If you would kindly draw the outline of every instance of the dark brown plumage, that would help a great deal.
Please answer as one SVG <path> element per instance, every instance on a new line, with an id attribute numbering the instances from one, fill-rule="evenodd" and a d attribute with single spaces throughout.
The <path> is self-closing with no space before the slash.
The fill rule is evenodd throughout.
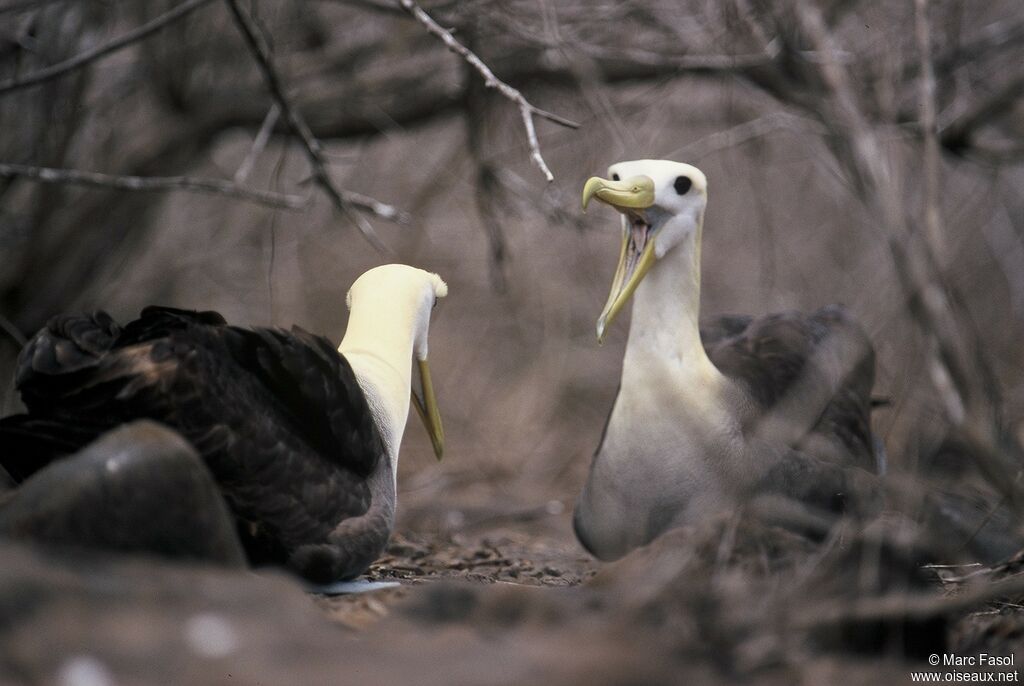
<path id="1" fill-rule="evenodd" d="M 794 392 L 815 396 L 813 386 L 817 386 L 818 406 L 807 405 L 802 421 L 809 428 L 792 447 L 806 446 L 818 457 L 849 466 L 857 466 L 873 472 L 878 471 L 878 460 L 870 425 L 871 393 L 874 381 L 874 349 L 860 326 L 842 306 L 832 305 L 810 313 L 792 311 L 761 316 L 724 316 L 701 325 L 701 338 L 709 358 L 722 373 L 742 385 L 759 406 L 761 416 L 774 411 Z M 832 379 L 835 369 L 844 370 L 841 377 Z"/>
<path id="2" fill-rule="evenodd" d="M 0 420 L 0 439 L 5 444 L 0 462 L 16 480 L 22 480 L 51 461 L 70 454 L 110 428 L 143 417 L 168 424 L 186 437 L 203 457 L 237 519 L 252 563 L 279 562 L 316 581 L 350 578 L 362 572 L 383 550 L 394 520 L 393 477 L 381 437 L 359 385 L 347 361 L 326 340 L 301 330 L 247 329 L 230 326 L 217 314 L 151 307 L 122 329 L 106 314 L 55 317 L 21 352 L 16 380 L 28 413 Z"/>

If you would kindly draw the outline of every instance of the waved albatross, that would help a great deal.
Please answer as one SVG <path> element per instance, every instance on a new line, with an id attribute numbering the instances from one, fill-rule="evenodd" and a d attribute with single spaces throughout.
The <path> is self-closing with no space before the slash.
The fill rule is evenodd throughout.
<path id="1" fill-rule="evenodd" d="M 614 559 L 648 542 L 667 529 L 737 507 L 771 483 L 785 491 L 799 491 L 808 472 L 805 465 L 822 464 L 875 470 L 875 451 L 869 420 L 875 356 L 865 333 L 840 306 L 830 306 L 810 314 L 790 312 L 759 317 L 722 317 L 701 330 L 699 323 L 701 237 L 708 190 L 704 173 L 690 165 L 664 160 L 636 160 L 611 165 L 608 179 L 590 177 L 583 191 L 583 208 L 594 198 L 616 209 L 622 216 L 622 249 L 611 292 L 596 327 L 599 340 L 632 295 L 634 303 L 619 390 L 573 517 L 579 542 L 600 559 Z"/>
<path id="2" fill-rule="evenodd" d="M 397 463 L 411 398 L 428 430 L 438 460 L 443 456 L 444 435 L 427 363 L 429 318 L 436 299 L 445 297 L 448 288 L 438 275 L 397 263 L 371 269 L 356 280 L 348 294 L 349 322 L 338 351 L 325 339 L 294 327 L 290 330 L 230 327 L 219 314 L 150 306 L 123 328 L 105 314 L 55 316 L 22 350 L 15 379 L 28 413 L 0 419 L 0 464 L 19 482 L 53 461 L 71 454 L 110 428 L 141 418 L 151 418 L 173 427 L 193 444 L 211 471 L 236 518 L 250 562 L 284 564 L 314 582 L 324 583 L 356 577 L 383 552 L 394 523 Z M 419 371 L 419 394 L 413 384 L 411 366 Z"/>

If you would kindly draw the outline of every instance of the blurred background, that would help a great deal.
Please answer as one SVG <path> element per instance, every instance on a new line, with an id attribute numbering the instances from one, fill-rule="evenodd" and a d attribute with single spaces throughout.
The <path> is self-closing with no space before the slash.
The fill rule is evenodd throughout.
<path id="1" fill-rule="evenodd" d="M 411 421 L 401 455 L 400 510 L 408 525 L 460 528 L 468 522 L 537 515 L 568 538 L 570 514 L 617 387 L 627 326 L 622 319 L 599 348 L 593 329 L 610 284 L 619 248 L 618 218 L 605 207 L 581 214 L 578 201 L 584 180 L 622 159 L 667 158 L 697 164 L 710 179 L 703 254 L 703 313 L 758 313 L 845 303 L 863 324 L 877 349 L 876 394 L 892 401 L 873 417 L 893 470 L 963 470 L 958 434 L 1014 450 L 1024 410 L 1022 335 L 1024 316 L 1024 8 L 1018 0 L 768 2 L 516 0 L 423 1 L 423 8 L 533 105 L 579 123 L 577 130 L 535 117 L 539 148 L 555 179 L 549 183 L 533 161 L 520 110 L 397 3 L 386 0 L 241 1 L 265 42 L 283 94 L 308 123 L 335 186 L 389 203 L 411 217 L 404 225 L 364 212 L 386 249 L 376 249 L 324 193 L 226 2 L 6 0 L 0 6 L 0 309 L 0 367 L 6 412 L 18 408 L 10 379 L 20 342 L 60 311 L 105 309 L 124 322 L 149 303 L 219 311 L 234 324 L 302 327 L 339 341 L 346 327 L 345 292 L 358 274 L 393 260 L 439 272 L 451 287 L 431 326 L 430 355 L 449 445 L 445 462 L 436 466 L 424 431 Z M 226 194 L 110 189 L 125 177 L 194 177 L 299 196 L 301 207 L 285 210 Z M 33 84 L 19 82 L 54 64 L 100 49 L 151 22 L 156 28 L 125 46 Z M 111 174 L 86 188 L 59 172 L 42 183 L 32 167 Z"/>

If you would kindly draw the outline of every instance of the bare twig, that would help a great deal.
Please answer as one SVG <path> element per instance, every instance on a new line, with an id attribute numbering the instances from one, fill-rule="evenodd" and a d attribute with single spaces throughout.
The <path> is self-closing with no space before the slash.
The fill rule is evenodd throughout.
<path id="1" fill-rule="evenodd" d="M 796 624 L 809 628 L 847 621 L 914 619 L 920 620 L 943 615 L 948 616 L 971 610 L 989 602 L 1005 597 L 1017 598 L 1024 593 L 1024 576 L 1018 575 L 1001 581 L 972 585 L 955 595 L 942 596 L 937 594 L 913 593 L 900 593 L 860 598 L 853 601 L 840 601 L 810 605 L 795 615 Z"/>
<path id="2" fill-rule="evenodd" d="M 657 51 L 648 49 L 606 45 L 566 38 L 560 35 L 553 36 L 541 34 L 501 15 L 494 15 L 493 19 L 497 30 L 512 35 L 524 44 L 539 49 L 570 49 L 592 60 L 602 67 L 603 75 L 606 79 L 618 70 L 665 74 L 687 73 L 710 75 L 739 72 L 769 65 L 773 62 L 778 52 L 774 44 L 764 40 L 765 49 L 759 52 L 740 54 L 697 54 L 675 51 Z"/>
<path id="3" fill-rule="evenodd" d="M 158 177 L 125 176 L 85 171 L 0 163 L 0 178 L 26 178 L 45 183 L 79 185 L 137 191 L 185 191 L 228 196 L 280 209 L 297 210 L 305 208 L 309 200 L 301 196 L 249 188 L 224 180 L 182 176 Z"/>
<path id="4" fill-rule="evenodd" d="M 14 343 L 20 348 L 25 346 L 27 342 L 27 338 L 16 325 L 3 315 L 0 313 L 0 330 L 7 334 Z"/>
<path id="5" fill-rule="evenodd" d="M 346 203 L 353 208 L 371 213 L 382 219 L 401 224 L 407 224 L 411 222 L 411 218 L 409 214 L 398 209 L 393 206 L 357 192 L 339 189 L 339 192 Z"/>
<path id="6" fill-rule="evenodd" d="M 236 171 L 234 178 L 235 183 L 240 184 L 246 181 L 257 159 L 263 151 L 280 116 L 280 107 L 275 103 L 268 112 L 245 158 Z"/>
<path id="7" fill-rule="evenodd" d="M 928 17 L 929 0 L 915 0 L 915 33 L 917 40 L 919 57 L 921 125 L 924 141 L 924 173 L 925 229 L 933 249 L 940 264 L 945 261 L 945 240 L 939 203 L 939 151 L 935 78 L 932 60 L 931 35 Z"/>
<path id="8" fill-rule="evenodd" d="M 474 78 L 466 83 L 466 103 L 464 120 L 467 128 L 467 141 L 470 154 L 476 168 L 476 204 L 490 247 L 490 272 L 492 288 L 497 292 L 504 292 L 508 286 L 506 276 L 507 244 L 502 223 L 503 213 L 499 211 L 497 206 L 505 191 L 494 164 L 488 159 L 484 150 L 485 140 L 484 123 L 487 119 L 488 103 L 485 89 Z"/>
<path id="9" fill-rule="evenodd" d="M 696 161 L 712 153 L 739 145 L 768 135 L 778 130 L 788 130 L 801 133 L 810 132 L 824 135 L 825 131 L 824 127 L 815 121 L 784 112 L 772 112 L 721 131 L 717 131 L 676 149 L 666 157 L 673 159 L 684 159 Z"/>
<path id="10" fill-rule="evenodd" d="M 1008 111 L 1012 107 L 1024 96 L 1024 75 L 1019 75 L 1004 85 L 989 97 L 976 104 L 966 112 L 962 114 L 953 122 L 944 128 L 941 134 L 941 140 L 944 147 L 957 152 L 969 146 L 972 137 L 976 131 L 997 117 Z"/>
<path id="11" fill-rule="evenodd" d="M 0 15 L 10 13 L 21 12 L 41 7 L 59 2 L 63 2 L 67 0 L 26 0 L 19 2 L 13 2 L 0 6 Z"/>
<path id="12" fill-rule="evenodd" d="M 677 54 L 665 52 L 659 52 L 638 48 L 619 48 L 583 43 L 577 43 L 577 47 L 590 57 L 604 59 L 625 59 L 638 64 L 674 68 L 680 71 L 699 72 L 728 72 L 765 66 L 773 62 L 775 56 L 769 52 L 731 55 L 725 54 Z"/>
<path id="13" fill-rule="evenodd" d="M 431 33 L 436 36 L 453 52 L 460 56 L 483 77 L 487 88 L 495 88 L 505 97 L 515 103 L 519 108 L 531 151 L 531 157 L 549 182 L 555 179 L 541 154 L 534 122 L 534 115 L 564 126 L 575 129 L 579 127 L 577 123 L 534 106 L 517 90 L 496 77 L 491 69 L 473 52 L 456 40 L 451 32 L 441 26 L 428 14 L 412 0 L 400 0 L 401 6 Z"/>
<path id="14" fill-rule="evenodd" d="M 1004 278 L 1010 286 L 1009 292 L 1011 307 L 1018 320 L 1024 321 L 1024 271 L 1021 267 L 1024 263 L 1024 242 L 1021 237 L 1021 233 L 1011 224 L 1012 218 L 1003 207 L 1003 218 L 994 218 L 982 227 L 982 234 L 985 238 L 990 251 L 1001 270 Z"/>
<path id="15" fill-rule="evenodd" d="M 22 77 L 13 79 L 0 83 L 0 95 L 42 83 L 84 66 L 94 61 L 119 50 L 150 35 L 185 16 L 204 5 L 209 4 L 213 0 L 186 0 L 182 4 L 127 33 L 120 37 L 79 54 L 73 57 Z"/>
<path id="16" fill-rule="evenodd" d="M 982 28 L 978 33 L 964 41 L 959 41 L 954 45 L 934 57 L 934 72 L 948 80 L 961 67 L 965 65 L 977 66 L 985 61 L 1001 54 L 1003 50 L 1016 48 L 1024 37 L 1024 20 L 1010 21 L 1003 19 L 992 23 Z M 905 82 L 909 82 L 919 75 L 921 65 L 919 61 L 906 63 L 900 79 Z"/>
<path id="17" fill-rule="evenodd" d="M 259 27 L 251 15 L 238 0 L 227 0 L 228 5 L 263 75 L 269 89 L 291 129 L 299 139 L 312 169 L 314 180 L 324 191 L 338 210 L 355 224 L 365 238 L 380 251 L 387 252 L 385 247 L 367 220 L 355 211 L 356 207 L 371 212 L 384 219 L 399 221 L 404 217 L 403 213 L 388 205 L 362 196 L 356 196 L 338 188 L 329 175 L 322 145 L 314 136 L 307 123 L 285 94 L 281 79 L 274 65 L 269 46 Z"/>
<path id="18" fill-rule="evenodd" d="M 376 12 L 392 15 L 402 15 L 402 10 L 397 1 L 393 0 L 332 0 L 338 4 L 344 4 Z"/>
<path id="19" fill-rule="evenodd" d="M 356 192 L 343 189 L 338 189 L 350 207 L 363 211 L 369 212 L 382 218 L 400 224 L 411 224 L 412 218 L 409 213 L 399 210 L 393 206 L 370 197 Z M 315 175 L 309 175 L 299 180 L 298 185 L 304 186 L 316 181 Z M 327 159 L 331 154 L 324 151 L 324 155 Z"/>
<path id="20" fill-rule="evenodd" d="M 965 314 L 962 303 L 944 279 L 936 261 L 934 249 L 928 240 L 921 242 L 907 228 L 887 157 L 858 104 L 846 70 L 835 59 L 816 64 L 821 82 L 827 88 L 829 109 L 823 123 L 850 138 L 849 147 L 841 151 L 840 158 L 857 182 L 858 189 L 869 208 L 877 213 L 897 276 L 907 301 L 910 315 L 930 344 L 928 355 L 932 380 L 952 424 L 961 431 L 979 467 L 1018 513 L 1024 510 L 1024 491 L 1017 485 L 1014 476 L 1024 461 L 1020 447 L 1001 427 L 999 415 L 1000 398 L 994 375 L 983 354 L 978 334 Z M 798 3 L 796 17 L 801 30 L 821 55 L 834 54 L 832 40 L 816 7 L 804 1 Z"/>

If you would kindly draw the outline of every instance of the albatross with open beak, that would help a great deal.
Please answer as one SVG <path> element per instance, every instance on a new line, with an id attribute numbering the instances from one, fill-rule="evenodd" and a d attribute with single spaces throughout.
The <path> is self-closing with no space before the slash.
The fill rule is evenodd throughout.
<path id="1" fill-rule="evenodd" d="M 583 190 L 583 208 L 596 199 L 621 214 L 622 244 L 610 294 L 597 322 L 597 338 L 602 341 L 628 301 L 634 304 L 619 389 L 573 518 L 580 543 L 601 559 L 613 559 L 648 542 L 663 531 L 742 504 L 786 454 L 801 449 L 824 461 L 874 469 L 874 449 L 869 423 L 870 392 L 873 381 L 873 351 L 864 333 L 840 307 L 831 306 L 810 314 L 788 313 L 760 317 L 723 317 L 701 330 L 699 323 L 701 240 L 708 195 L 707 178 L 697 167 L 667 160 L 636 160 L 611 165 L 607 178 L 589 178 Z"/>

